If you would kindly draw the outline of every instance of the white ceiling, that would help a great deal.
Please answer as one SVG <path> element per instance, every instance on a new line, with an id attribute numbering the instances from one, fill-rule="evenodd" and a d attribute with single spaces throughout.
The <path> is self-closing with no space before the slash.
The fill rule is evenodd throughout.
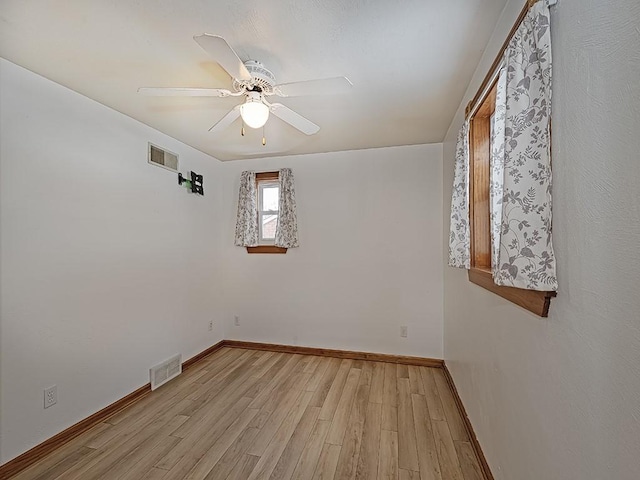
<path id="1" fill-rule="evenodd" d="M 289 1 L 223 0 L 0 0 L 0 56 L 5 58 L 132 117 L 221 160 L 441 142 L 506 0 L 293 0 Z M 240 100 L 236 98 L 169 98 L 145 97 L 136 93 L 138 86 L 231 87 L 231 79 L 191 38 L 204 32 L 223 36 L 242 58 L 262 61 L 276 76 L 278 83 L 346 75 L 354 84 L 353 93 L 331 96 L 285 98 L 278 100 L 322 127 L 318 134 L 308 137 L 271 115 L 266 127 L 267 147 L 261 145 L 262 131 L 253 131 L 241 138 L 239 120 L 222 133 L 212 134 L 207 130 Z"/>

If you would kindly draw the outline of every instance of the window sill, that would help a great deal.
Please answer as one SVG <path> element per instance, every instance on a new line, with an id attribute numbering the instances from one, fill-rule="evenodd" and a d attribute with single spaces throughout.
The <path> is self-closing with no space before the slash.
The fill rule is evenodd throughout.
<path id="1" fill-rule="evenodd" d="M 491 272 L 483 269 L 472 268 L 468 272 L 469 281 L 482 287 L 504 298 L 541 317 L 548 317 L 548 313 L 551 299 L 557 295 L 556 292 L 548 292 L 528 290 L 511 287 L 498 286 L 494 282 Z"/>
<path id="2" fill-rule="evenodd" d="M 260 245 L 253 247 L 246 247 L 247 253 L 252 254 L 287 254 L 287 248 L 274 246 L 275 245 Z"/>

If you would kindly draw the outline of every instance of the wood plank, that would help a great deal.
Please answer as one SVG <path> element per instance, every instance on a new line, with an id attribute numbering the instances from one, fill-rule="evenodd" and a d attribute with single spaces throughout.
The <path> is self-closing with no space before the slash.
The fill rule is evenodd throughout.
<path id="1" fill-rule="evenodd" d="M 342 446 L 325 443 L 319 459 L 318 464 L 313 477 L 313 480 L 330 480 L 334 479 L 341 448 Z"/>
<path id="2" fill-rule="evenodd" d="M 300 397 L 298 401 L 275 434 L 272 440 L 267 446 L 251 474 L 249 480 L 269 478 L 286 447 L 296 428 L 303 416 L 305 412 L 313 394 L 312 392 L 304 392 Z"/>
<path id="3" fill-rule="evenodd" d="M 448 425 L 451 431 L 451 435 L 454 440 L 467 442 L 470 441 L 469 436 L 463 421 L 452 393 L 442 370 L 438 369 L 433 371 L 434 378 L 443 407 Z"/>
<path id="4" fill-rule="evenodd" d="M 382 429 L 387 430 L 394 431 L 398 432 L 398 418 L 397 407 L 384 403 L 382 405 Z"/>
<path id="5" fill-rule="evenodd" d="M 441 421 L 432 421 L 433 430 L 435 443 L 439 461 L 442 478 L 449 480 L 464 480 L 455 448 L 447 422 Z"/>
<path id="6" fill-rule="evenodd" d="M 317 366 L 307 384 L 305 390 L 315 392 L 318 388 L 325 374 L 331 363 L 330 359 L 319 357 L 320 359 Z M 339 363 L 336 360 L 335 364 Z M 322 406 L 320 405 L 313 405 L 316 406 Z M 336 372 L 338 367 L 336 366 Z"/>
<path id="7" fill-rule="evenodd" d="M 162 433 L 151 436 L 134 448 L 131 449 L 127 455 L 121 458 L 106 471 L 99 476 L 100 480 L 105 480 L 110 478 L 119 479 L 138 467 L 142 463 L 146 464 L 138 476 L 140 476 L 153 467 L 155 463 L 179 443 L 180 439 L 170 436 L 171 431 L 178 427 L 185 422 L 188 417 L 178 415 L 168 422 L 166 427 L 162 429 Z M 85 476 L 89 478 L 96 473 L 94 469 Z"/>
<path id="8" fill-rule="evenodd" d="M 341 479 L 355 479 L 359 462 L 365 420 L 369 394 L 369 386 L 365 383 L 359 385 L 350 413 L 347 420 L 347 426 L 342 443 L 342 447 L 339 458 L 336 471 L 336 478 Z"/>
<path id="9" fill-rule="evenodd" d="M 183 467 L 186 461 L 191 461 L 195 464 L 208 448 L 213 445 L 220 435 L 235 421 L 237 416 L 247 408 L 251 400 L 244 397 L 237 400 L 231 408 L 224 408 L 221 413 L 218 409 L 212 410 L 211 419 L 205 417 L 200 425 L 193 426 L 191 430 L 183 433 L 184 442 L 182 442 L 162 459 L 154 466 L 167 470 L 172 470 L 179 462 Z"/>
<path id="10" fill-rule="evenodd" d="M 247 450 L 249 454 L 257 456 L 262 456 L 278 430 L 289 414 L 291 410 L 299 401 L 302 397 L 313 392 L 304 392 L 304 394 L 296 390 L 290 390 L 282 399 L 280 403 L 269 417 L 252 443 L 251 447 Z"/>
<path id="11" fill-rule="evenodd" d="M 454 441 L 454 444 L 460 465 L 463 474 L 464 480 L 483 480 L 482 470 L 481 469 L 472 447 L 471 443 Z"/>
<path id="12" fill-rule="evenodd" d="M 411 396 L 409 378 L 397 378 L 398 386 L 398 446 L 399 452 L 398 467 L 414 471 L 419 471 L 418 457 Z"/>
<path id="13" fill-rule="evenodd" d="M 289 480 L 292 476 L 297 465 L 301 454 L 316 422 L 318 415 L 320 411 L 320 407 L 307 407 L 307 408 L 280 457 L 272 473 L 270 478 L 274 480 Z"/>
<path id="14" fill-rule="evenodd" d="M 247 480 L 254 469 L 256 464 L 259 460 L 259 457 L 254 456 L 246 454 L 242 458 L 226 479 L 227 480 Z M 210 480 L 219 480 L 213 478 Z"/>
<path id="15" fill-rule="evenodd" d="M 352 362 L 351 360 L 342 360 L 339 368 L 327 394 L 326 398 L 322 404 L 322 408 L 319 417 L 322 420 L 332 420 L 340 398 L 341 397 L 344 385 L 347 380 L 351 368 Z"/>
<path id="16" fill-rule="evenodd" d="M 64 457 L 61 461 L 43 471 L 37 475 L 33 471 L 27 476 L 19 476 L 13 478 L 23 478 L 33 480 L 47 480 L 52 478 L 56 478 L 63 475 L 69 469 L 82 461 L 89 455 L 95 452 L 96 450 L 83 446 Z"/>
<path id="17" fill-rule="evenodd" d="M 384 375 L 385 370 L 384 363 L 376 362 L 372 364 L 373 370 L 371 383 L 370 396 L 369 401 L 373 403 L 383 403 L 383 397 Z"/>
<path id="18" fill-rule="evenodd" d="M 368 402 L 366 411 L 361 446 L 356 474 L 356 478 L 360 480 L 376 479 L 377 475 L 380 442 L 380 437 L 382 418 L 382 404 Z"/>
<path id="19" fill-rule="evenodd" d="M 343 438 L 347 427 L 347 422 L 355 396 L 361 374 L 361 370 L 352 368 L 349 373 L 336 408 L 329 433 L 325 442 L 337 445 L 342 445 Z"/>
<path id="20" fill-rule="evenodd" d="M 411 389 L 411 394 L 416 394 L 425 395 L 424 385 L 422 381 L 419 367 L 415 366 L 408 366 L 409 373 L 409 377 Z"/>
<path id="21" fill-rule="evenodd" d="M 245 409 L 231 425 L 220 435 L 216 441 L 199 459 L 196 464 L 189 468 L 193 463 L 190 458 L 185 461 L 185 456 L 169 473 L 166 478 L 179 478 L 187 480 L 193 480 L 205 478 L 231 446 L 239 437 L 253 418 L 257 413 L 258 409 Z"/>
<path id="22" fill-rule="evenodd" d="M 423 382 L 428 409 L 431 420 L 445 420 L 445 416 L 444 411 L 433 373 L 433 369 L 427 368 L 420 368 L 421 377 Z"/>
<path id="23" fill-rule="evenodd" d="M 480 445 L 478 441 L 473 428 L 457 390 L 455 383 L 447 366 L 445 365 L 442 370 L 461 417 L 463 421 L 470 439 L 470 443 L 475 455 L 475 457 L 486 480 L 493 480 L 493 476 Z"/>
<path id="24" fill-rule="evenodd" d="M 320 379 L 316 378 L 315 373 L 309 381 L 308 386 L 314 384 L 314 388 L 306 388 L 310 391 L 314 391 L 315 394 L 310 403 L 310 406 L 315 406 L 322 407 L 335 379 L 341 365 L 341 360 L 333 358 L 328 361 L 327 368 Z"/>
<path id="25" fill-rule="evenodd" d="M 421 480 L 420 477 L 420 473 L 418 472 L 413 471 L 400 468 L 399 471 L 399 479 L 402 480 Z"/>
<path id="26" fill-rule="evenodd" d="M 408 365 L 399 364 L 396 366 L 396 370 L 397 378 L 404 378 L 409 379 L 409 376 Z"/>
<path id="27" fill-rule="evenodd" d="M 120 480 L 137 480 L 144 477 L 145 474 L 154 468 L 154 464 L 158 462 L 168 452 L 176 446 L 182 439 L 171 436 L 167 436 L 163 438 L 136 463 L 132 467 L 128 467 L 125 472 L 117 477 Z"/>
<path id="28" fill-rule="evenodd" d="M 442 480 L 439 463 L 439 459 L 435 443 L 431 422 L 425 397 L 421 395 L 411 394 L 414 417 L 417 444 L 418 458 L 420 469 L 421 480 Z"/>
<path id="29" fill-rule="evenodd" d="M 205 478 L 207 480 L 225 479 L 229 476 L 238 463 L 244 457 L 246 452 L 259 430 L 256 428 L 246 428 L 238 437 L 228 449 Z M 255 459 L 257 464 L 258 457 L 250 456 Z"/>
<path id="30" fill-rule="evenodd" d="M 382 430 L 381 433 L 379 462 L 377 480 L 398 480 L 399 473 L 398 470 L 398 433 L 396 432 L 386 430 Z"/>
<path id="31" fill-rule="evenodd" d="M 492 273 L 485 269 L 471 268 L 468 272 L 468 277 L 469 281 L 490 291 L 531 312 L 543 318 L 547 318 L 550 306 L 551 299 L 557 297 L 557 292 L 548 292 L 528 290 L 512 287 L 496 285 L 493 280 Z"/>
<path id="32" fill-rule="evenodd" d="M 305 445 L 291 479 L 296 480 L 312 480 L 317 465 L 323 449 L 324 441 L 329 430 L 331 422 L 327 420 L 317 420 L 313 430 L 308 440 Z"/>
<path id="33" fill-rule="evenodd" d="M 389 364 L 385 364 L 385 371 L 383 391 L 383 403 L 388 405 L 397 406 L 397 377 L 395 365 Z"/>

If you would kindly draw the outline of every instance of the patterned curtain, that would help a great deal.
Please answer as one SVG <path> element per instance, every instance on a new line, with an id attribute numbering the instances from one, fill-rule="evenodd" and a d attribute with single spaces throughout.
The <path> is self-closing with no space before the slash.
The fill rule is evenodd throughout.
<path id="1" fill-rule="evenodd" d="M 465 121 L 458 135 L 456 150 L 454 181 L 452 194 L 449 245 L 449 266 L 470 269 L 470 241 L 469 218 L 469 122 Z"/>
<path id="2" fill-rule="evenodd" d="M 256 180 L 255 172 L 251 171 L 243 171 L 241 175 L 238 204 L 235 237 L 235 246 L 258 246 L 258 212 L 257 203 Z"/>
<path id="3" fill-rule="evenodd" d="M 496 284 L 532 290 L 549 291 L 557 290 L 556 268 L 552 240 L 551 155 L 550 146 L 551 90 L 552 69 L 549 7 L 543 0 L 533 6 L 510 42 L 504 57 L 504 69 L 501 76 L 502 90 L 498 92 L 497 114 L 494 119 L 495 135 L 504 135 L 504 149 L 493 148 L 491 200 L 493 225 L 494 280 Z M 499 177 L 502 169 L 502 185 Z"/>
<path id="4" fill-rule="evenodd" d="M 294 183 L 294 177 L 291 169 L 285 168 L 279 170 L 279 214 L 276 228 L 275 245 L 279 247 L 292 248 L 299 246 L 298 239 L 297 222 L 296 203 Z"/>
<path id="5" fill-rule="evenodd" d="M 492 270 L 494 279 L 499 275 L 500 259 L 500 248 L 502 225 L 502 203 L 504 188 L 504 166 L 506 99 L 506 72 L 503 67 L 499 73 L 497 84 L 496 102 L 494 115 L 491 119 L 491 136 L 490 143 L 491 147 L 490 162 L 490 218 L 491 240 L 491 258 Z"/>

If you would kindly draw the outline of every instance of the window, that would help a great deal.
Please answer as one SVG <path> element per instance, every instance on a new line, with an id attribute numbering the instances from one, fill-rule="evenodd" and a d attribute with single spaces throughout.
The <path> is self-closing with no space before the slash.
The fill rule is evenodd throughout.
<path id="1" fill-rule="evenodd" d="M 274 244 L 275 240 L 276 227 L 278 218 L 279 184 L 276 180 L 257 181 L 259 226 L 259 244 Z"/>
<path id="2" fill-rule="evenodd" d="M 256 186 L 258 210 L 258 236 L 259 246 L 253 247 L 247 247 L 248 253 L 286 253 L 288 249 L 275 246 L 275 239 L 279 213 L 279 172 L 264 172 L 262 173 L 256 173 Z"/>
<path id="3" fill-rule="evenodd" d="M 481 86 L 474 98 L 467 107 L 466 113 L 469 120 L 469 219 L 470 241 L 470 267 L 468 275 L 470 281 L 505 298 L 542 317 L 547 317 L 551 298 L 556 296 L 555 292 L 536 291 L 512 287 L 499 286 L 494 283 L 492 272 L 491 210 L 490 197 L 491 166 L 490 162 L 493 136 L 493 119 L 496 106 L 497 80 L 498 73 L 502 65 L 501 59 L 509 41 L 527 13 L 529 6 L 528 2 Z"/>

